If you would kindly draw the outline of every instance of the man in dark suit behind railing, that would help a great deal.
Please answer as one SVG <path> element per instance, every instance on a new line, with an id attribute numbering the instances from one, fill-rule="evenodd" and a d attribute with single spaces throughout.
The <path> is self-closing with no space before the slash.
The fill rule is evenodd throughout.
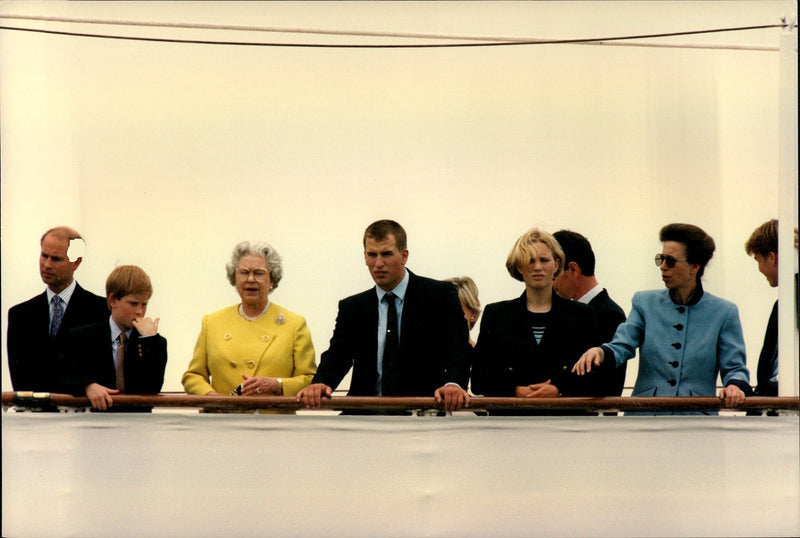
<path id="1" fill-rule="evenodd" d="M 778 396 L 778 303 L 776 299 L 770 314 L 757 367 L 757 383 L 755 390 L 755 396 Z M 752 255 L 758 264 L 758 269 L 766 278 L 770 287 L 778 287 L 778 223 L 777 219 L 771 219 L 754 230 L 745 245 L 745 250 L 748 255 Z"/>
<path id="2" fill-rule="evenodd" d="M 595 256 L 590 243 L 582 234 L 567 230 L 560 230 L 553 234 L 563 249 L 565 257 L 563 270 L 554 282 L 554 289 L 562 297 L 584 303 L 589 304 L 595 311 L 603 342 L 608 342 L 612 340 L 617 327 L 626 320 L 626 315 L 620 306 L 611 299 L 607 291 L 599 284 L 595 274 Z M 601 378 L 598 382 L 602 396 L 620 396 L 623 390 L 626 374 L 626 363 L 618 367 L 601 370 Z"/>
<path id="3" fill-rule="evenodd" d="M 14 391 L 57 392 L 63 391 L 57 362 L 57 358 L 63 347 L 66 335 L 72 328 L 108 318 L 108 310 L 105 299 L 83 289 L 74 279 L 74 273 L 82 262 L 86 244 L 79 233 L 71 228 L 62 226 L 48 230 L 40 239 L 41 250 L 39 261 L 40 276 L 47 287 L 45 292 L 10 308 L 8 315 L 7 343 L 9 371 Z"/>
<path id="4" fill-rule="evenodd" d="M 322 354 L 320 364 L 311 384 L 297 394 L 297 399 L 310 408 L 319 408 L 323 397 L 328 397 L 352 367 L 353 372 L 349 396 L 432 396 L 448 410 L 457 410 L 470 402 L 466 389 L 469 377 L 468 330 L 455 287 L 448 283 L 418 276 L 405 269 L 408 254 L 405 231 L 396 221 L 382 220 L 372 224 L 366 229 L 363 239 L 365 261 L 376 286 L 340 301 L 335 328 L 328 350 Z"/>

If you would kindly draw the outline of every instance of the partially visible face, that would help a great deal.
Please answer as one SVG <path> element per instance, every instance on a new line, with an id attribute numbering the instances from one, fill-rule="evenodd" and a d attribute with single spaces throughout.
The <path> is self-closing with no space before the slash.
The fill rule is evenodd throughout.
<path id="1" fill-rule="evenodd" d="M 556 292 L 562 297 L 568 299 L 575 300 L 579 299 L 578 295 L 577 274 L 574 268 L 567 266 L 555 279 L 553 287 Z"/>
<path id="2" fill-rule="evenodd" d="M 45 238 L 41 245 L 41 250 L 39 263 L 40 273 L 43 282 L 55 293 L 59 293 L 72 283 L 74 277 L 74 273 L 80 263 L 80 259 L 70 262 L 67 256 L 67 252 L 69 245 L 69 241 L 60 239 L 51 233 Z"/>
<path id="3" fill-rule="evenodd" d="M 148 303 L 150 296 L 144 293 L 126 295 L 118 299 L 113 294 L 109 297 L 108 302 L 111 309 L 111 314 L 112 318 L 117 325 L 126 332 L 134 327 L 133 322 L 144 317 L 146 313 Z"/>
<path id="4" fill-rule="evenodd" d="M 545 243 L 537 242 L 529 246 L 530 258 L 527 263 L 517 265 L 517 270 L 520 272 L 527 287 L 533 289 L 545 289 L 553 287 L 554 277 L 557 268 L 557 264 L 550 248 Z"/>
<path id="5" fill-rule="evenodd" d="M 777 254 L 773 252 L 769 252 L 766 257 L 759 254 L 754 254 L 754 257 L 758 264 L 758 269 L 766 278 L 771 287 L 778 287 L 778 265 Z"/>
<path id="6" fill-rule="evenodd" d="M 669 268 L 666 261 L 662 262 L 660 269 L 662 276 L 662 280 L 667 288 L 672 289 L 684 289 L 693 288 L 696 283 L 696 273 L 699 268 L 699 264 L 688 264 L 686 256 L 686 248 L 684 244 L 676 241 L 664 241 L 662 248 L 662 256 L 672 256 L 676 261 L 674 268 Z"/>
<path id="7" fill-rule="evenodd" d="M 367 238 L 365 244 L 365 261 L 374 282 L 383 290 L 390 291 L 405 277 L 405 266 L 408 256 L 408 249 L 400 251 L 397 247 L 394 236 L 390 234 L 382 240 Z"/>
<path id="8" fill-rule="evenodd" d="M 470 331 L 474 326 L 476 322 L 479 312 L 467 306 L 463 303 L 461 303 L 463 314 L 464 312 L 464 317 L 468 324 Z"/>
<path id="9" fill-rule="evenodd" d="M 266 306 L 269 294 L 272 288 L 272 284 L 268 267 L 266 261 L 262 256 L 255 254 L 249 254 L 241 257 L 235 273 L 236 279 L 236 288 L 243 302 L 249 305 L 262 307 Z"/>

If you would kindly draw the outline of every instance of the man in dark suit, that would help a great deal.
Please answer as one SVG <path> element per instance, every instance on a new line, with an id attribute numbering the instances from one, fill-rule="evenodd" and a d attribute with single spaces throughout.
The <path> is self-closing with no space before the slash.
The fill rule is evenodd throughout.
<path id="1" fill-rule="evenodd" d="M 581 234 L 567 230 L 561 230 L 553 234 L 565 253 L 564 269 L 554 282 L 554 289 L 562 297 L 588 304 L 594 308 L 598 321 L 602 342 L 610 342 L 618 326 L 626 320 L 626 315 L 620 306 L 611 299 L 607 291 L 600 286 L 595 275 L 595 257 L 590 242 Z M 602 378 L 598 380 L 603 396 L 620 396 L 624 386 L 626 371 L 626 363 L 615 369 L 605 369 L 600 372 Z"/>
<path id="2" fill-rule="evenodd" d="M 126 265 L 115 268 L 106 280 L 106 295 L 111 314 L 102 321 L 71 330 L 67 338 L 63 360 L 64 382 L 69 392 L 77 396 L 87 396 L 95 409 L 106 410 L 113 407 L 113 396 L 121 393 L 138 394 L 158 394 L 162 388 L 167 358 L 167 343 L 165 338 L 158 334 L 158 318 L 145 317 L 148 302 L 152 294 L 150 278 L 138 266 Z M 125 411 L 144 410 L 141 408 L 117 408 L 113 410 Z"/>
<path id="3" fill-rule="evenodd" d="M 469 404 L 469 397 L 465 389 L 469 380 L 468 330 L 455 288 L 452 284 L 417 276 L 405 268 L 408 254 L 405 230 L 396 222 L 382 219 L 366 228 L 363 239 L 365 261 L 376 286 L 340 301 L 336 324 L 328 350 L 322 354 L 320 364 L 311 384 L 297 394 L 297 399 L 311 408 L 319 408 L 322 397 L 329 397 L 352 366 L 352 380 L 348 394 L 356 396 L 433 396 L 451 412 Z"/>
<path id="4" fill-rule="evenodd" d="M 775 300 L 769 319 L 757 367 L 755 396 L 778 396 L 778 302 Z M 745 250 L 748 255 L 752 255 L 758 264 L 758 269 L 766 278 L 770 287 L 778 287 L 778 223 L 777 219 L 771 219 L 754 230 L 745 245 Z"/>
<path id="5" fill-rule="evenodd" d="M 8 313 L 7 346 L 10 377 L 14 391 L 56 392 L 63 391 L 56 359 L 63 348 L 66 335 L 72 328 L 108 318 L 108 309 L 105 299 L 83 289 L 74 279 L 74 273 L 81 264 L 85 243 L 78 232 L 69 227 L 57 227 L 47 231 L 40 240 L 41 250 L 39 262 L 40 275 L 47 288 L 45 292 L 11 308 Z"/>

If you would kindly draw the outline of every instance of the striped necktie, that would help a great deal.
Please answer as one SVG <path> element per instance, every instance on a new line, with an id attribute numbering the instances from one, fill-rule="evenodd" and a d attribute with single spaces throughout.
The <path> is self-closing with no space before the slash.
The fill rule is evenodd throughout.
<path id="1" fill-rule="evenodd" d="M 124 371 L 125 345 L 127 338 L 125 332 L 121 332 L 118 338 L 119 343 L 117 348 L 116 355 L 117 362 L 116 367 L 116 387 L 120 392 L 124 392 L 125 388 L 124 377 Z"/>

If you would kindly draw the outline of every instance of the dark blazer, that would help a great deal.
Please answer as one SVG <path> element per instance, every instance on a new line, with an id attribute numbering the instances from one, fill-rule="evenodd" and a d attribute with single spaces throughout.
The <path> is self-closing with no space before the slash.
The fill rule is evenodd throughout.
<path id="1" fill-rule="evenodd" d="M 776 300 L 770 315 L 757 367 L 757 384 L 755 391 L 755 396 L 778 396 L 778 383 L 774 381 L 770 381 L 775 363 L 778 359 L 778 303 Z"/>
<path id="2" fill-rule="evenodd" d="M 588 304 L 595 309 L 602 341 L 606 343 L 612 340 L 617 327 L 626 320 L 626 315 L 621 307 L 611 299 L 607 292 L 604 288 L 601 293 L 594 297 Z M 627 361 L 617 368 L 604 368 L 600 373 L 601 396 L 621 396 L 626 376 Z"/>
<path id="3" fill-rule="evenodd" d="M 7 344 L 9 368 L 13 390 L 18 391 L 59 392 L 61 388 L 57 365 L 57 357 L 62 352 L 67 333 L 73 328 L 108 319 L 109 311 L 105 298 L 94 295 L 77 284 L 67 307 L 57 334 L 53 337 L 49 337 L 49 307 L 46 292 L 32 298 L 9 309 L 8 315 Z"/>
<path id="4" fill-rule="evenodd" d="M 104 321 L 77 328 L 71 330 L 66 340 L 63 364 L 65 385 L 69 393 L 78 396 L 85 396 L 85 387 L 91 383 L 97 383 L 111 389 L 116 387 L 116 372 L 112 355 L 112 341 L 109 321 L 107 316 Z M 167 340 L 159 334 L 144 338 L 133 328 L 127 343 L 124 364 L 125 394 L 156 394 L 161 391 L 167 359 Z"/>
<path id="5" fill-rule="evenodd" d="M 597 385 L 596 372 L 582 378 L 570 372 L 574 364 L 587 349 L 602 343 L 594 310 L 587 305 L 562 298 L 553 293 L 551 316 L 551 321 L 539 345 L 535 344 L 527 317 L 526 296 L 524 292 L 521 296 L 515 299 L 487 305 L 483 314 L 472 374 L 472 391 L 476 394 L 502 397 L 515 396 L 515 386 L 525 386 L 550 380 L 564 396 L 596 396 L 600 390 Z"/>
<path id="6" fill-rule="evenodd" d="M 401 374 L 408 396 L 432 396 L 436 389 L 449 382 L 454 382 L 466 389 L 469 376 L 468 329 L 455 287 L 449 283 L 418 276 L 409 271 L 409 281 L 403 305 L 400 336 Z M 313 383 L 322 383 L 335 389 L 352 366 L 353 373 L 348 395 L 376 396 L 377 361 L 378 299 L 374 287 L 340 301 L 334 332 L 327 351 L 323 352 Z"/>

